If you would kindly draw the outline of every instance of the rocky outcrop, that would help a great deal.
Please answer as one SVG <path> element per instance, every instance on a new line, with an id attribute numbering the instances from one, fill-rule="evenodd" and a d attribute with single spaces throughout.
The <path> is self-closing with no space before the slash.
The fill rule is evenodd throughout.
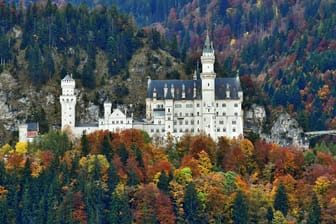
<path id="1" fill-rule="evenodd" d="M 271 134 L 262 134 L 261 138 L 262 136 L 266 141 L 275 143 L 285 147 L 293 146 L 305 149 L 309 148 L 309 142 L 304 133 L 303 129 L 299 126 L 298 122 L 287 113 L 283 111 L 277 118 L 271 128 L 270 133 Z"/>
<path id="2" fill-rule="evenodd" d="M 309 142 L 305 135 L 303 130 L 300 126 L 298 122 L 286 112 L 282 112 L 276 115 L 274 121 L 269 128 L 265 129 L 266 115 L 266 111 L 264 107 L 259 105 L 253 104 L 249 109 L 245 111 L 244 116 L 244 131 L 247 133 L 252 132 L 258 134 L 263 139 L 269 142 L 275 143 L 284 147 L 295 146 L 306 150 L 309 146 Z"/>
<path id="3" fill-rule="evenodd" d="M 247 132 L 252 132 L 260 135 L 261 134 L 262 134 L 263 125 L 266 120 L 266 112 L 264 107 L 259 105 L 253 104 L 248 110 L 244 112 L 244 130 Z"/>

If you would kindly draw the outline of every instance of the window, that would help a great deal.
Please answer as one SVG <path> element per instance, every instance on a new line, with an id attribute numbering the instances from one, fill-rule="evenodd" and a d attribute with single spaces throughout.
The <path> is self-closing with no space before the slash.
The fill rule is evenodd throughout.
<path id="1" fill-rule="evenodd" d="M 171 117 L 168 117 L 169 122 L 171 119 Z"/>
<path id="2" fill-rule="evenodd" d="M 188 120 L 187 121 L 186 119 L 185 124 L 188 125 Z"/>
<path id="3" fill-rule="evenodd" d="M 199 112 L 197 112 L 197 116 L 199 116 Z"/>
<path id="4" fill-rule="evenodd" d="M 223 116 L 226 116 L 226 112 L 223 112 Z"/>
<path id="5" fill-rule="evenodd" d="M 200 107 L 200 105 L 201 104 L 197 103 L 197 107 Z"/>
<path id="6" fill-rule="evenodd" d="M 199 120 L 197 120 L 197 124 L 199 124 Z"/>
<path id="7" fill-rule="evenodd" d="M 221 129 L 217 128 L 217 132 L 220 132 L 220 130 Z"/>
<path id="8" fill-rule="evenodd" d="M 210 109 L 208 109 L 208 112 L 210 112 Z"/>
<path id="9" fill-rule="evenodd" d="M 216 103 L 216 107 L 218 107 L 218 103 Z"/>
<path id="10" fill-rule="evenodd" d="M 185 113 L 185 116 L 188 117 L 190 115 L 187 113 Z"/>
<path id="11" fill-rule="evenodd" d="M 180 117 L 182 117 L 182 112 L 180 112 Z"/>
<path id="12" fill-rule="evenodd" d="M 226 128 L 223 128 L 223 132 L 226 132 Z"/>
<path id="13" fill-rule="evenodd" d="M 234 107 L 238 107 L 238 104 L 236 103 L 235 102 Z"/>
<path id="14" fill-rule="evenodd" d="M 216 113 L 217 117 L 219 114 L 217 111 Z"/>
<path id="15" fill-rule="evenodd" d="M 194 120 L 191 120 L 191 125 L 194 125 Z"/>
<path id="16" fill-rule="evenodd" d="M 159 133 L 159 129 L 156 129 L 156 133 Z"/>
<path id="17" fill-rule="evenodd" d="M 233 114 L 236 116 L 238 116 L 238 113 L 236 112 Z"/>
<path id="18" fill-rule="evenodd" d="M 179 125 L 182 125 L 183 123 L 181 119 L 179 122 Z"/>
<path id="19" fill-rule="evenodd" d="M 236 122 L 235 119 L 234 121 L 233 119 L 232 124 L 234 124 L 235 126 Z"/>
<path id="20" fill-rule="evenodd" d="M 223 102 L 222 107 L 226 107 L 226 104 L 224 103 Z"/>
<path id="21" fill-rule="evenodd" d="M 154 131 L 154 129 L 151 129 L 151 133 L 155 132 Z"/>
<path id="22" fill-rule="evenodd" d="M 234 128 L 233 127 L 232 132 L 236 132 L 236 129 Z"/>
<path id="23" fill-rule="evenodd" d="M 174 121 L 173 124 L 176 125 L 177 123 L 177 121 Z"/>
<path id="24" fill-rule="evenodd" d="M 223 124 L 224 123 L 221 119 L 221 121 L 219 121 L 219 124 Z"/>
<path id="25" fill-rule="evenodd" d="M 170 108 L 168 108 L 168 112 L 170 112 Z"/>
<path id="26" fill-rule="evenodd" d="M 173 129 L 175 130 L 172 132 L 176 133 L 177 131 L 177 129 Z"/>

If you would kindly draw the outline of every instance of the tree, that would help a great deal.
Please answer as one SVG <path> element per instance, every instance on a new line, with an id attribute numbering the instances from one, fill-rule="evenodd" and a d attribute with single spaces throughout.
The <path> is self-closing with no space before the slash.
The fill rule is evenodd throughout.
<path id="1" fill-rule="evenodd" d="M 281 183 L 278 188 L 275 195 L 274 204 L 274 208 L 277 212 L 278 211 L 282 212 L 283 215 L 286 216 L 289 208 L 289 204 L 288 197 L 286 191 L 286 189 L 282 183 Z"/>
<path id="2" fill-rule="evenodd" d="M 238 191 L 233 203 L 233 218 L 234 224 L 247 224 L 249 219 L 248 214 L 248 205 L 246 197 L 241 191 Z"/>
<path id="3" fill-rule="evenodd" d="M 272 223 L 271 222 L 273 219 L 274 215 L 272 207 L 269 206 L 267 210 L 267 217 L 268 223 Z"/>
<path id="4" fill-rule="evenodd" d="M 201 222 L 202 216 L 201 218 L 202 212 L 202 206 L 201 202 L 197 196 L 197 191 L 196 191 L 194 182 L 190 182 L 186 187 L 184 197 L 184 201 L 183 206 L 185 219 L 191 224 L 197 223 L 201 223 Z"/>
<path id="5" fill-rule="evenodd" d="M 101 144 L 101 150 L 100 150 L 102 154 L 106 156 L 107 160 L 110 162 L 112 158 L 112 148 L 109 141 L 108 135 L 104 135 L 104 137 Z"/>
<path id="6" fill-rule="evenodd" d="M 82 135 L 81 139 L 82 155 L 83 156 L 87 156 L 89 153 L 90 151 L 89 144 L 85 131 Z"/>
<path id="7" fill-rule="evenodd" d="M 312 199 L 311 205 L 309 210 L 307 224 L 317 224 L 321 223 L 321 208 L 318 201 L 316 194 L 314 192 Z"/>
<path id="8" fill-rule="evenodd" d="M 287 224 L 287 220 L 286 219 L 281 211 L 276 211 L 274 215 L 274 217 L 271 223 L 274 224 Z"/>
<path id="9" fill-rule="evenodd" d="M 169 181 L 170 181 L 168 176 L 167 176 L 165 171 L 163 170 L 162 170 L 159 178 L 159 182 L 157 183 L 157 187 L 164 192 L 167 193 L 169 189 Z"/>

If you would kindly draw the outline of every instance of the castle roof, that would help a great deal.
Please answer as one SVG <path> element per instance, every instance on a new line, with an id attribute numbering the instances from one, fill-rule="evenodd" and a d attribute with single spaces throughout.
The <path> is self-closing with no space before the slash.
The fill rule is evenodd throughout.
<path id="1" fill-rule="evenodd" d="M 148 87 L 147 94 L 147 98 L 154 98 L 153 95 L 154 91 L 156 91 L 156 99 L 171 99 L 180 100 L 184 99 L 188 100 L 197 99 L 202 99 L 202 80 L 198 79 L 199 80 L 151 80 Z M 239 99 L 238 92 L 242 91 L 240 83 L 239 78 L 215 78 L 215 99 L 227 99 L 226 95 L 226 91 L 229 90 L 230 92 L 230 99 Z M 196 89 L 196 95 L 194 98 L 194 86 Z M 183 87 L 185 94 L 185 98 L 182 98 L 183 94 Z M 164 94 L 165 90 L 163 89 L 167 87 L 166 96 Z M 172 88 L 174 88 L 174 96 L 172 96 Z"/>
<path id="2" fill-rule="evenodd" d="M 68 74 L 61 80 L 64 81 L 73 81 L 73 78 Z"/>
<path id="3" fill-rule="evenodd" d="M 207 31 L 207 34 L 203 50 L 203 53 L 213 53 L 214 51 L 212 44 L 210 41 L 210 39 Z"/>

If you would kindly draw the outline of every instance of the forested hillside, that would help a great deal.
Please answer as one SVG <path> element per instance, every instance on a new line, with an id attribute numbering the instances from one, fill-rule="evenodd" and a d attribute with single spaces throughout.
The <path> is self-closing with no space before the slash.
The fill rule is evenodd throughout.
<path id="1" fill-rule="evenodd" d="M 14 148 L 5 144 L 0 150 L 0 224 L 13 223 L 118 223 L 122 224 L 133 223 L 182 223 L 325 223 L 335 223 L 336 195 L 336 176 L 335 145 L 319 145 L 314 150 L 302 152 L 294 148 L 284 148 L 258 140 L 254 143 L 247 139 L 230 139 L 222 138 L 216 143 L 207 135 L 185 136 L 178 142 L 169 141 L 165 147 L 160 147 L 151 142 L 146 133 L 135 130 L 128 130 L 120 133 L 98 132 L 83 136 L 80 140 L 73 141 L 70 132 L 50 132 L 42 137 L 37 143 L 29 144 L 18 142 Z"/>
<path id="2" fill-rule="evenodd" d="M 2 31 L 8 32 L 16 24 L 22 28 L 23 38 L 19 48 L 25 50 L 25 54 L 30 60 L 24 74 L 29 73 L 32 81 L 42 83 L 52 75 L 72 72 L 76 78 L 82 79 L 85 87 L 93 88 L 107 80 L 96 77 L 102 74 L 110 75 L 123 74 L 126 80 L 129 76 L 127 65 L 132 55 L 142 44 L 143 31 L 151 28 L 140 29 L 139 27 L 152 25 L 162 36 L 152 35 L 153 43 L 161 42 L 157 47 L 168 51 L 185 65 L 184 73 L 191 74 L 199 57 L 206 31 L 208 30 L 215 46 L 217 59 L 216 69 L 219 75 L 232 75 L 238 72 L 242 78 L 245 89 L 245 95 L 249 96 L 245 102 L 247 106 L 254 102 L 267 105 L 270 112 L 276 108 L 286 110 L 296 117 L 306 131 L 329 129 L 334 128 L 336 123 L 334 106 L 336 93 L 332 85 L 335 80 L 335 52 L 336 2 L 327 0 L 270 1 L 238 0 L 231 1 L 221 0 L 180 0 L 162 1 L 156 0 L 146 1 L 124 0 L 86 1 L 84 5 L 81 1 L 55 1 L 59 9 L 48 2 L 34 8 L 28 3 L 9 6 L 2 2 L 1 21 Z M 6 59 L 11 58 L 11 63 L 16 63 L 15 53 L 8 54 L 7 48 L 15 44 L 15 40 L 9 41 L 2 33 L 1 44 L 1 58 Z M 102 50 L 105 54 L 99 55 L 107 59 L 106 66 L 96 65 L 94 59 Z M 58 53 L 63 51 L 62 57 L 52 57 L 56 47 Z M 117 12 L 116 8 L 128 14 L 124 15 Z M 29 35 L 30 30 L 36 32 L 35 36 Z M 54 63 L 56 72 L 51 69 Z M 128 91 L 121 87 L 126 95 Z M 259 90 L 256 95 L 255 87 Z"/>

